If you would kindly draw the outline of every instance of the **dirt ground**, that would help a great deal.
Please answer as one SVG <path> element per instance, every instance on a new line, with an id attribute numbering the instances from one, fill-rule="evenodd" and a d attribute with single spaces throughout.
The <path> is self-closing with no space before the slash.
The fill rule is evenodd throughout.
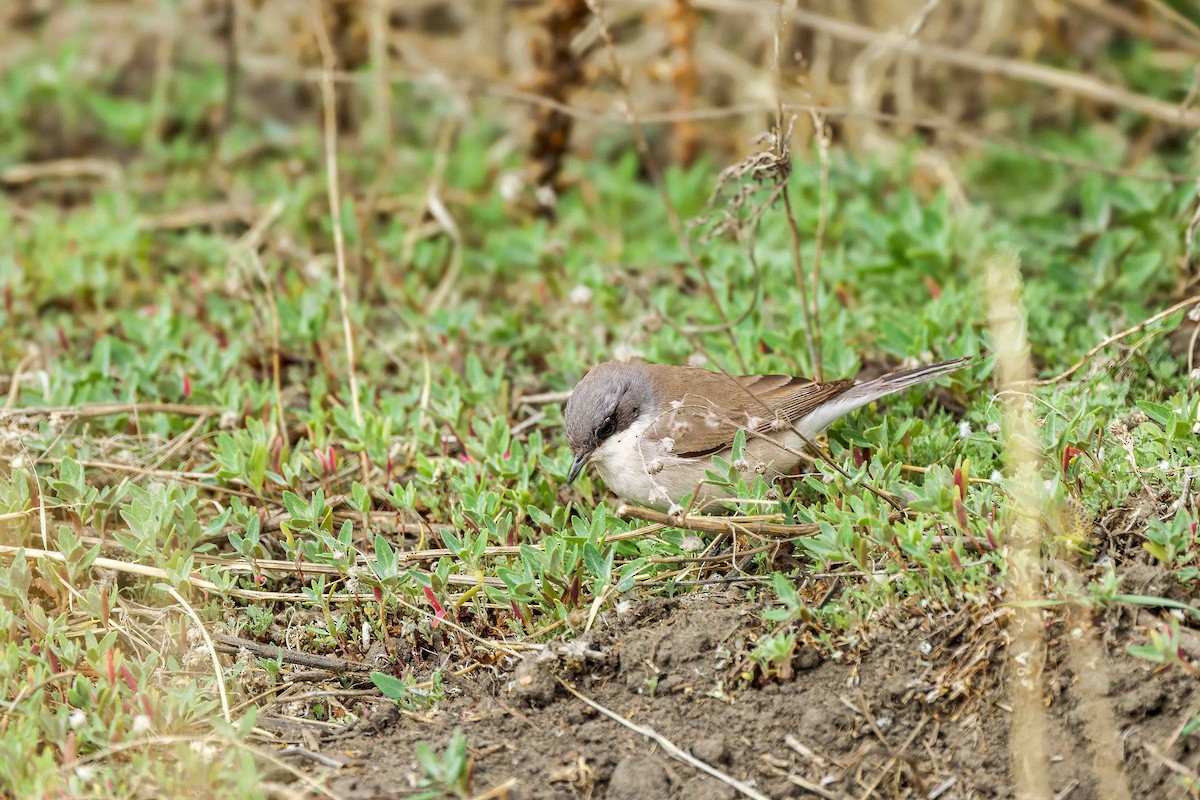
<path id="1" fill-rule="evenodd" d="M 679 798 L 713 800 L 737 796 L 732 788 L 671 757 L 651 741 L 589 708 L 555 680 L 561 677 L 586 696 L 771 797 L 853 797 L 1010 798 L 1010 711 L 1005 698 L 1005 609 L 966 609 L 932 621 L 921 615 L 883 620 L 855 653 L 829 660 L 811 648 L 799 652 L 794 679 L 734 690 L 749 635 L 761 630 L 761 607 L 725 590 L 639 604 L 623 615 L 602 616 L 587 643 L 604 655 L 573 671 L 569 659 L 528 657 L 514 672 L 447 681 L 453 697 L 427 716 L 394 716 L 381 730 L 325 743 L 324 749 L 351 758 L 330 785 L 341 796 L 355 800 L 411 795 L 421 772 L 412 749 L 421 740 L 443 747 L 457 726 L 466 731 L 474 762 L 472 792 L 479 794 L 512 778 L 517 784 L 505 798 Z M 1125 607 L 1109 610 L 1099 626 L 1104 665 L 1088 678 L 1105 693 L 1118 727 L 1132 798 L 1186 797 L 1171 770 L 1146 749 L 1170 746 L 1170 757 L 1194 770 L 1200 765 L 1200 736 L 1179 736 L 1179 727 L 1200 699 L 1195 681 L 1177 670 L 1162 671 L 1125 653 L 1126 643 L 1144 641 L 1144 629 L 1159 612 Z M 1047 619 L 1046 695 L 1051 784 L 1056 797 L 1077 800 L 1118 796 L 1099 791 L 1094 774 L 1085 691 L 1074 673 L 1065 640 L 1079 634 L 1062 609 Z M 1165 573 L 1137 558 L 1123 565 L 1127 591 L 1164 592 Z M 1188 651 L 1200 637 L 1189 633 Z"/>

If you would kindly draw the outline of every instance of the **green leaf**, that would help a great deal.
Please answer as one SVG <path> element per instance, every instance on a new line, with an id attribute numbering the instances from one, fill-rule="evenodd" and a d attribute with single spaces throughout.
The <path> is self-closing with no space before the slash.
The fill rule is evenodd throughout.
<path id="1" fill-rule="evenodd" d="M 369 676 L 372 682 L 380 691 L 384 696 L 398 702 L 409 695 L 410 691 L 404 681 L 388 674 L 376 671 L 372 671 Z"/>
<path id="2" fill-rule="evenodd" d="M 295 494 L 286 490 L 283 494 L 283 499 L 285 507 L 290 516 L 297 520 L 304 521 L 310 521 L 311 510 L 308 505 Z"/>

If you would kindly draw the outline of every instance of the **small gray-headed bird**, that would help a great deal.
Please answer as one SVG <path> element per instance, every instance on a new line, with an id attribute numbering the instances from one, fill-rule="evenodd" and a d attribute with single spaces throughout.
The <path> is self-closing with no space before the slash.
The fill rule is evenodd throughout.
<path id="1" fill-rule="evenodd" d="M 852 379 L 823 382 L 783 375 L 730 375 L 698 368 L 634 362 L 607 361 L 591 369 L 575 387 L 563 411 L 566 433 L 574 458 L 567 481 L 573 481 L 589 461 L 594 463 L 608 487 L 625 500 L 664 511 L 699 488 L 698 502 L 728 497 L 722 489 L 703 482 L 714 455 L 730 458 L 735 432 L 743 428 L 747 433 L 745 455 L 748 467 L 765 471 L 768 476 L 791 473 L 799 464 L 805 443 L 799 435 L 811 439 L 835 420 L 879 398 L 965 367 L 972 359 L 962 358 L 922 367 L 897 371 L 862 383 Z"/>

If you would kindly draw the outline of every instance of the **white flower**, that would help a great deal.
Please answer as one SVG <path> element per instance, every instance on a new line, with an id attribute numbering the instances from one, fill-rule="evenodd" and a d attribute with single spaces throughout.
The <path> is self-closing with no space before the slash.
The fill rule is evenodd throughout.
<path id="1" fill-rule="evenodd" d="M 214 760 L 218 754 L 217 746 L 203 741 L 194 741 L 189 744 L 189 749 L 199 755 L 202 759 L 209 760 Z M 300 708 L 299 713 L 303 713 L 304 709 Z"/>
<path id="2" fill-rule="evenodd" d="M 589 287 L 582 285 L 578 285 L 570 290 L 568 297 L 570 302 L 575 305 L 582 306 L 589 304 L 593 298 L 593 291 Z"/>
<path id="3" fill-rule="evenodd" d="M 1002 474 L 997 470 L 993 470 L 989 478 L 990 482 L 998 484 L 1001 483 L 1003 479 Z"/>
<path id="4" fill-rule="evenodd" d="M 668 515 L 672 517 L 682 516 L 684 510 L 682 506 L 677 503 L 672 502 L 668 510 Z"/>
<path id="5" fill-rule="evenodd" d="M 505 201 L 512 202 L 518 198 L 524 186 L 524 181 L 520 171 L 510 171 L 500 177 L 497 186 L 498 192 Z"/>
<path id="6" fill-rule="evenodd" d="M 692 553 L 704 550 L 704 543 L 701 537 L 691 534 L 683 538 L 681 545 L 681 549 L 685 552 Z"/>
<path id="7" fill-rule="evenodd" d="M 542 207 L 553 208 L 557 202 L 557 193 L 549 186 L 543 185 L 536 188 L 534 194 L 537 201 Z"/>
<path id="8" fill-rule="evenodd" d="M 83 726 L 87 720 L 87 716 L 83 710 L 75 709 L 71 711 L 69 718 L 69 725 L 71 729 L 77 729 Z"/>
<path id="9" fill-rule="evenodd" d="M 707 357 L 702 353 L 697 352 L 690 355 L 687 360 L 688 365 L 694 367 L 703 367 L 708 361 Z"/>
<path id="10" fill-rule="evenodd" d="M 665 467 L 665 463 L 660 460 L 655 460 L 646 465 L 646 474 L 653 475 L 659 474 Z"/>
<path id="11" fill-rule="evenodd" d="M 995 436 L 999 434 L 1001 430 L 1001 426 L 997 422 L 992 422 L 987 425 L 986 430 L 987 433 L 992 436 Z"/>
<path id="12" fill-rule="evenodd" d="M 971 424 L 964 420 L 959 423 L 958 429 L 960 438 L 966 438 L 970 436 L 972 432 Z"/>
<path id="13" fill-rule="evenodd" d="M 144 733 L 152 730 L 152 721 L 146 714 L 139 714 L 134 717 L 131 728 L 131 734 L 137 734 Z"/>
<path id="14" fill-rule="evenodd" d="M 749 464 L 745 458 L 740 458 L 733 461 L 732 465 L 734 469 L 740 472 L 746 472 L 749 468 Z"/>

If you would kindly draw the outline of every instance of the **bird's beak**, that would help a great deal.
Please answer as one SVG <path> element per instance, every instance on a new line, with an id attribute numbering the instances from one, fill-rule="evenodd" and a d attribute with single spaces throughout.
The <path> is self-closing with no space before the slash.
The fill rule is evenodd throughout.
<path id="1" fill-rule="evenodd" d="M 586 465 L 591 455 L 591 451 L 586 451 L 576 454 L 569 472 L 567 481 L 568 485 L 573 482 Z"/>

